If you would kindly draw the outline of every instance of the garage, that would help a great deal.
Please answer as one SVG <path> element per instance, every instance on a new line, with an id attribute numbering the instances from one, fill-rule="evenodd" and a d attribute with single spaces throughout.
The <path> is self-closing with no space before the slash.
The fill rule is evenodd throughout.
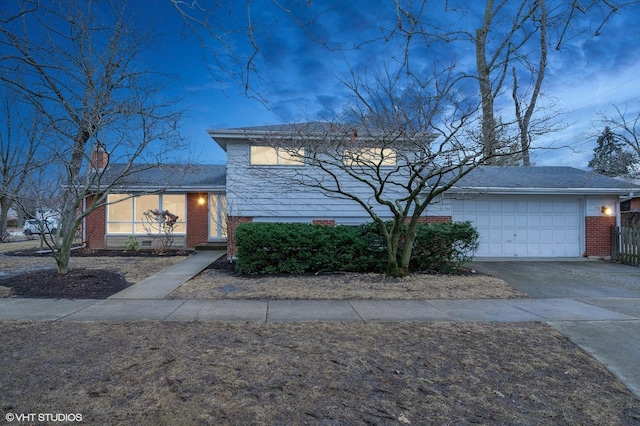
<path id="1" fill-rule="evenodd" d="M 583 240 L 582 229 L 584 229 L 582 204 L 580 200 L 567 200 L 562 197 L 538 197 L 534 196 L 518 198 L 487 198 L 481 196 L 473 199 L 452 200 L 452 220 L 457 221 L 471 221 L 480 233 L 480 244 L 476 257 L 579 257 L 582 253 Z"/>

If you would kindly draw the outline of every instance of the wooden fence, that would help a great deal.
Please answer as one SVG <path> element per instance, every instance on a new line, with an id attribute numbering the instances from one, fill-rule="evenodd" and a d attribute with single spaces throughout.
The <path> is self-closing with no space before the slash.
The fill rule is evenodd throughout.
<path id="1" fill-rule="evenodd" d="M 623 227 L 621 228 L 613 226 L 611 232 L 611 256 L 612 260 L 631 265 L 640 265 L 640 228 L 632 227 Z"/>

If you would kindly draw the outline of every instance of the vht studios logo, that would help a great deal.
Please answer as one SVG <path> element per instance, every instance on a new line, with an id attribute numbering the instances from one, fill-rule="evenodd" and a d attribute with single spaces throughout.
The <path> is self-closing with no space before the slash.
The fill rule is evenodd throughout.
<path id="1" fill-rule="evenodd" d="M 9 422 L 78 422 L 82 422 L 82 414 L 76 413 L 71 413 L 67 414 L 63 413 L 7 413 L 5 416 L 5 420 Z"/>

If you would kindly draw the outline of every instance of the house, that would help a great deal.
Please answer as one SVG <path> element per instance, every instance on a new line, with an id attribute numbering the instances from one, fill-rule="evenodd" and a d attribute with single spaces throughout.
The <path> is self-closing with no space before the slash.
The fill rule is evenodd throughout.
<path id="1" fill-rule="evenodd" d="M 636 193 L 632 193 L 620 203 L 621 217 L 620 226 L 625 227 L 640 227 L 640 196 Z M 638 184 L 638 181 L 634 182 Z"/>
<path id="2" fill-rule="evenodd" d="M 222 166 L 201 166 L 196 173 L 186 175 L 173 186 L 157 194 L 147 195 L 109 206 L 87 219 L 87 245 L 94 248 L 106 248 L 120 246 L 128 235 L 135 234 L 142 238 L 139 215 L 141 209 L 152 205 L 162 208 L 168 200 L 174 210 L 183 212 L 179 246 L 190 247 L 209 241 L 228 240 L 230 256 L 236 252 L 233 246 L 234 231 L 238 224 L 249 222 L 298 222 L 328 225 L 354 225 L 371 221 L 362 206 L 350 200 L 292 183 L 306 165 L 291 152 L 292 146 L 312 144 L 313 138 L 300 134 L 300 140 L 291 142 L 291 129 L 285 125 L 234 129 L 212 130 L 208 133 L 227 153 L 226 169 Z M 512 167 L 482 166 L 475 169 L 430 204 L 422 218 L 422 222 L 471 221 L 481 233 L 477 257 L 606 257 L 610 255 L 610 227 L 620 222 L 620 201 L 635 191 L 623 182 L 571 167 Z M 395 158 L 392 152 L 372 147 L 367 150 L 358 149 L 361 156 L 377 155 L 390 163 L 382 165 L 393 167 Z M 124 189 L 127 194 L 135 193 L 135 184 Z M 122 195 L 116 192 L 110 195 L 112 202 Z M 144 181 L 151 182 L 153 178 L 145 177 Z"/>

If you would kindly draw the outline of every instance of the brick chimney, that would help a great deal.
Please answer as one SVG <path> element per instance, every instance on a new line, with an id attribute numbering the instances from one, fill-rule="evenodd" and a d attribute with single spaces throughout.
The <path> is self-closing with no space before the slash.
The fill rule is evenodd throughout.
<path id="1" fill-rule="evenodd" d="M 96 146 L 92 149 L 90 157 L 90 165 L 92 169 L 99 171 L 103 171 L 108 166 L 109 162 L 109 155 L 106 150 L 102 143 L 98 142 Z"/>

